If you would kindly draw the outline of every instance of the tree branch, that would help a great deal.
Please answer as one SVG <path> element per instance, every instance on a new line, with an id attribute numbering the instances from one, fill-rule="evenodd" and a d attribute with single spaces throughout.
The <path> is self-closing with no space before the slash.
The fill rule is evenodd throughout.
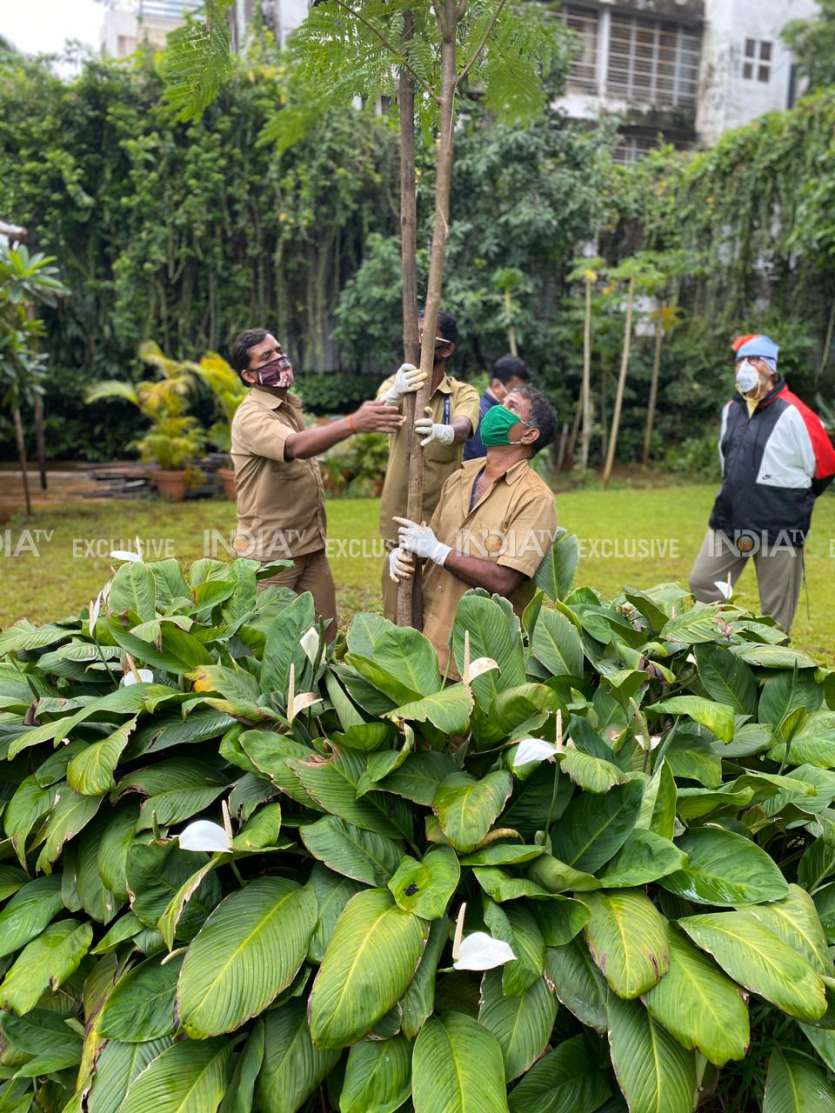
<path id="1" fill-rule="evenodd" d="M 492 34 L 501 13 L 506 4 L 507 0 L 499 0 L 492 19 L 473 54 L 469 60 L 464 66 L 456 79 L 456 87 L 459 86 L 473 66 L 478 60 Z"/>
<path id="2" fill-rule="evenodd" d="M 332 0 L 336 5 L 370 30 L 392 57 L 396 63 L 408 72 L 417 85 L 429 94 L 437 101 L 438 97 L 432 88 L 426 84 L 412 67 L 406 59 L 380 30 L 377 26 L 360 12 L 354 9 L 344 0 Z"/>

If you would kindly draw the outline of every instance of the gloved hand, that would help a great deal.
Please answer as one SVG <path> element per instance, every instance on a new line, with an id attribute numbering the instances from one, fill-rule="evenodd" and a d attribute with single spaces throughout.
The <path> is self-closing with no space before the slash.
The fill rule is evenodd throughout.
<path id="1" fill-rule="evenodd" d="M 390 579 L 396 583 L 409 579 L 414 575 L 414 558 L 412 554 L 400 548 L 395 548 L 389 554 L 389 573 Z"/>
<path id="2" fill-rule="evenodd" d="M 414 554 L 421 559 L 429 559 L 439 565 L 443 565 L 451 551 L 451 547 L 438 540 L 430 526 L 420 525 L 406 518 L 395 517 L 392 519 L 400 525 L 399 534 L 399 544 L 400 548 Z"/>
<path id="3" fill-rule="evenodd" d="M 431 416 L 422 417 L 415 420 L 415 429 L 418 435 L 423 438 L 421 442 L 421 447 L 425 447 L 433 441 L 447 445 L 453 443 L 455 436 L 455 431 L 452 425 L 443 424 L 434 422 Z"/>
<path id="4" fill-rule="evenodd" d="M 417 391 L 426 382 L 426 374 L 419 369 L 408 363 L 403 363 L 396 373 L 393 385 L 381 400 L 389 404 L 397 404 L 403 395 Z"/>

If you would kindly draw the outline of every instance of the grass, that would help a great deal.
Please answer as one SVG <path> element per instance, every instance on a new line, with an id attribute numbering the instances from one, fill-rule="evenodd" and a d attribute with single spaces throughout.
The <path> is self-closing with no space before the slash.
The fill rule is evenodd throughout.
<path id="1" fill-rule="evenodd" d="M 4 627 L 23 616 L 39 623 L 70 615 L 86 604 L 112 573 L 111 548 L 134 548 L 137 535 L 149 560 L 172 556 L 186 563 L 205 555 L 226 556 L 234 528 L 234 507 L 226 501 L 206 501 L 170 504 L 152 501 L 75 502 L 38 514 L 28 521 L 18 518 L 0 531 L 2 559 L 0 582 L 0 625 Z M 582 557 L 576 581 L 613 596 L 625 585 L 644 587 L 671 580 L 686 582 L 690 566 L 700 545 L 715 492 L 715 486 L 672 486 L 661 489 L 584 489 L 557 495 L 558 521 L 580 538 Z M 342 623 L 359 610 L 379 610 L 381 550 L 377 529 L 377 500 L 333 500 L 328 507 L 330 545 Z M 807 554 L 808 597 L 802 594 L 792 640 L 820 660 L 835 665 L 835 497 L 824 496 L 817 507 Z M 758 607 L 754 569 L 749 567 L 739 582 L 737 599 L 756 612 Z"/>

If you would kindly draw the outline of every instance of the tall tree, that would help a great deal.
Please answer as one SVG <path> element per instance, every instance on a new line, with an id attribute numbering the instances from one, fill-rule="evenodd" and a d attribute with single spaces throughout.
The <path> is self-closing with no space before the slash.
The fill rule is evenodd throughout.
<path id="1" fill-rule="evenodd" d="M 462 91 L 477 92 L 498 117 L 521 122 L 536 115 L 547 103 L 543 79 L 560 56 L 568 39 L 561 25 L 540 10 L 517 0 L 401 0 L 396 6 L 381 0 L 323 0 L 315 6 L 291 44 L 295 84 L 291 103 L 278 111 L 264 134 L 286 149 L 322 118 L 328 108 L 355 98 L 373 102 L 395 94 L 393 68 L 397 75 L 400 109 L 414 107 L 423 130 L 435 136 L 435 200 L 420 365 L 427 374 L 426 384 L 414 402 L 414 412 L 422 413 L 429 398 L 437 324 L 443 292 L 445 251 L 450 229 L 450 206 L 457 98 Z M 218 92 L 229 71 L 231 38 L 226 18 L 230 0 L 207 0 L 204 19 L 190 21 L 171 38 L 162 69 L 169 99 L 184 120 L 200 114 Z M 405 288 L 412 282 L 414 252 L 409 235 L 413 214 L 414 185 L 410 179 L 409 137 L 412 133 L 408 119 L 400 125 L 407 147 L 401 158 L 401 225 Z M 409 460 L 408 516 L 419 521 L 423 515 L 422 459 L 417 437 L 413 435 Z M 412 601 L 413 579 L 401 585 L 398 598 L 398 622 L 416 622 Z M 413 349 L 413 298 L 404 287 L 404 355 Z M 407 89 L 420 93 L 413 101 Z"/>

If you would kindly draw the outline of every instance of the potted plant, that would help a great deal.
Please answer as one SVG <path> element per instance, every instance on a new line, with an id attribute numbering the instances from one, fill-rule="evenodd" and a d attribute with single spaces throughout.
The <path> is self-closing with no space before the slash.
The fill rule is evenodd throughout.
<path id="1" fill-rule="evenodd" d="M 237 409 L 247 392 L 239 376 L 219 354 L 211 352 L 203 356 L 199 363 L 193 366 L 194 371 L 210 390 L 216 403 L 217 417 L 208 432 L 208 439 L 226 458 L 226 464 L 218 469 L 217 473 L 221 480 L 226 497 L 233 500 L 236 496 L 235 476 L 229 456 L 231 445 L 231 423 Z"/>
<path id="2" fill-rule="evenodd" d="M 87 403 L 107 398 L 121 398 L 131 402 L 151 424 L 147 432 L 132 445 L 137 448 L 144 463 L 156 466 L 151 477 L 161 496 L 172 501 L 182 501 L 190 487 L 198 485 L 204 480 L 202 474 L 194 465 L 204 447 L 205 436 L 196 419 L 187 413 L 188 396 L 193 386 L 195 365 L 167 358 L 154 342 L 145 342 L 139 349 L 140 358 L 160 372 L 162 379 L 134 384 L 121 381 L 108 380 L 94 384 L 86 394 Z"/>

